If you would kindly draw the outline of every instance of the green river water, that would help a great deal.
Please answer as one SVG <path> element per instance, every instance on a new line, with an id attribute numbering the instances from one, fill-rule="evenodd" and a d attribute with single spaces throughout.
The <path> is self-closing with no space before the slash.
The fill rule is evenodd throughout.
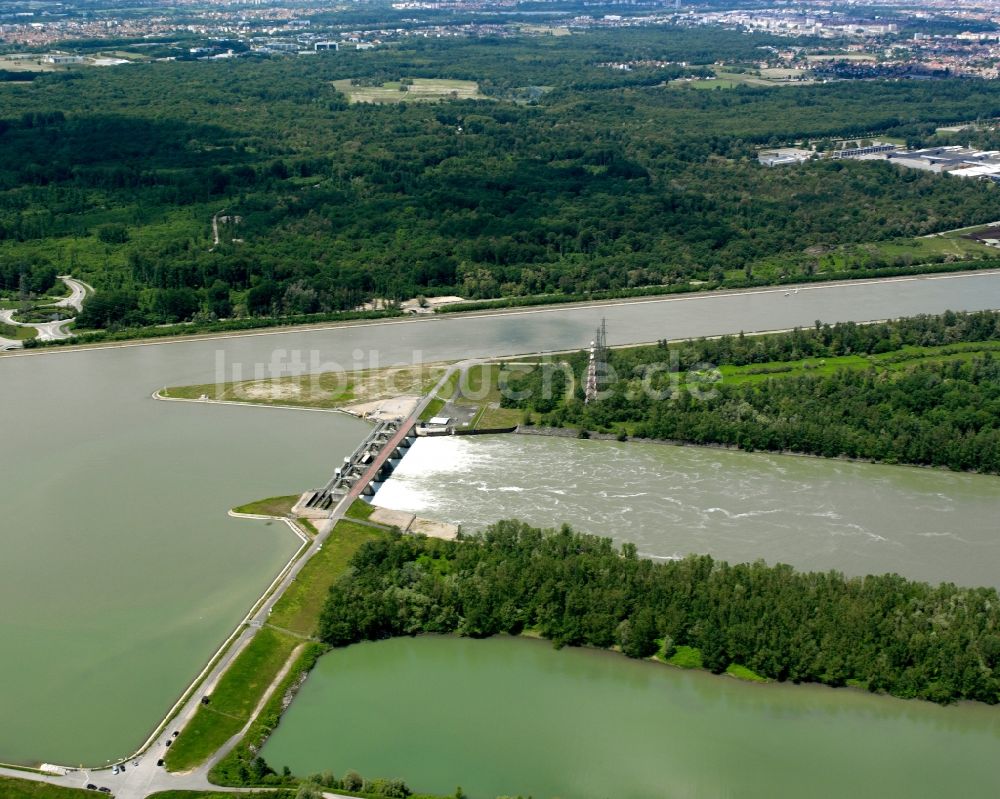
<path id="1" fill-rule="evenodd" d="M 815 686 L 761 685 L 629 659 L 613 653 L 553 648 L 547 642 L 501 637 L 478 641 L 455 638 L 422 637 L 356 645 L 323 657 L 262 753 L 273 766 L 288 765 L 296 774 L 354 769 L 366 776 L 404 776 L 412 789 L 451 795 L 458 784 L 474 799 L 516 794 L 542 799 L 733 799 L 880 797 L 887 798 L 995 797 L 1000 787 L 995 758 L 1000 744 L 1000 714 L 986 706 L 943 707 Z"/>

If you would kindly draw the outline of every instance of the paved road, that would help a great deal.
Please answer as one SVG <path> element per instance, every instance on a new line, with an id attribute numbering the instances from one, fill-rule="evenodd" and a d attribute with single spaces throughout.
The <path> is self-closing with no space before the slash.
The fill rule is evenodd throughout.
<path id="1" fill-rule="evenodd" d="M 78 312 L 82 310 L 83 301 L 90 287 L 80 281 L 74 279 L 67 275 L 58 276 L 71 291 L 71 295 L 54 303 L 56 307 L 74 308 Z"/>
<path id="2" fill-rule="evenodd" d="M 74 319 L 68 319 L 44 323 L 22 323 L 14 320 L 15 310 L 0 310 L 0 321 L 10 325 L 34 328 L 37 332 L 37 338 L 42 341 L 55 341 L 65 339 L 70 337 L 68 326 Z M 59 276 L 71 292 L 70 296 L 50 304 L 53 308 L 71 308 L 79 312 L 89 289 L 87 285 L 68 276 Z M 13 340 L 0 338 L 0 350 L 21 348 L 21 343 Z"/>

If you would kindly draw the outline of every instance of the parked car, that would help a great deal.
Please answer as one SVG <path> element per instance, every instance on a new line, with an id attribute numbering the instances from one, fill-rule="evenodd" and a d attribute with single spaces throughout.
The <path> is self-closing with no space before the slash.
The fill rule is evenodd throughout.
<path id="1" fill-rule="evenodd" d="M 157 764 L 155 764 L 159 767 L 163 767 L 164 765 L 164 758 L 163 760 L 162 758 L 157 760 Z"/>
<path id="2" fill-rule="evenodd" d="M 110 794 L 111 792 L 110 788 L 101 786 L 98 790 L 101 792 L 105 793 Z"/>
<path id="3" fill-rule="evenodd" d="M 95 784 L 89 783 L 85 786 L 87 790 L 97 790 L 97 786 Z"/>

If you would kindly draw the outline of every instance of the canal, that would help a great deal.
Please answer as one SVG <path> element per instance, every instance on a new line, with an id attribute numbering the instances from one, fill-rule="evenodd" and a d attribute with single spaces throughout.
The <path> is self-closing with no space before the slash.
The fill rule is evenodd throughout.
<path id="1" fill-rule="evenodd" d="M 808 287 L 789 297 L 778 291 L 713 294 L 601 306 L 528 310 L 519 313 L 378 323 L 312 331 L 275 332 L 230 338 L 0 357 L 0 445 L 4 466 L 0 481 L 0 642 L 0 761 L 100 764 L 123 756 L 139 745 L 294 550 L 295 540 L 281 526 L 231 520 L 224 514 L 233 504 L 321 485 L 367 429 L 360 422 L 335 414 L 155 402 L 149 395 L 160 387 L 312 371 L 573 348 L 584 346 L 602 315 L 607 317 L 611 344 L 809 325 L 815 320 L 869 320 L 919 313 L 1000 308 L 1000 273 L 883 282 Z"/>
<path id="2" fill-rule="evenodd" d="M 735 799 L 891 797 L 938 799 L 942 796 L 996 796 L 995 754 L 1000 743 L 1000 714 L 986 706 L 943 707 L 815 686 L 761 685 L 629 659 L 613 653 L 574 649 L 554 650 L 548 642 L 502 637 L 476 641 L 457 638 L 420 637 L 361 644 L 332 652 L 321 660 L 262 753 L 271 765 L 304 775 L 331 769 L 339 775 L 352 768 L 365 776 L 405 777 L 412 790 L 452 795 L 457 784 L 473 799 L 520 795 L 544 799 Z"/>

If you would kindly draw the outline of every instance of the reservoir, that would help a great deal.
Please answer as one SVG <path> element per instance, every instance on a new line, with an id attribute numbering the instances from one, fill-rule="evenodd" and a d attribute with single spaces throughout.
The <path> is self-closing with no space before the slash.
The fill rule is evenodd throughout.
<path id="1" fill-rule="evenodd" d="M 376 504 L 462 525 L 464 530 L 477 530 L 499 519 L 518 518 L 539 526 L 557 526 L 565 522 L 583 531 L 633 542 L 644 557 L 669 558 L 706 553 L 731 562 L 785 562 L 803 570 L 840 570 L 850 575 L 895 572 L 914 579 L 1000 587 L 1000 540 L 996 521 L 1000 516 L 1000 477 L 786 455 L 696 447 L 524 435 L 435 437 L 419 439 L 375 496 Z"/>
<path id="2" fill-rule="evenodd" d="M 810 325 L 816 320 L 867 320 L 922 313 L 1000 308 L 1000 274 L 982 274 L 805 287 L 792 297 L 780 290 L 709 294 L 600 306 L 528 310 L 516 313 L 385 322 L 308 331 L 277 332 L 211 340 L 158 343 L 0 357 L 0 631 L 0 761 L 101 765 L 138 747 L 297 548 L 297 540 L 282 526 L 226 518 L 227 510 L 236 504 L 322 485 L 368 429 L 362 422 L 337 414 L 153 401 L 150 394 L 161 387 L 335 369 L 584 347 L 602 316 L 607 317 L 610 343 L 622 344 L 672 338 Z"/>
<path id="3" fill-rule="evenodd" d="M 1000 714 L 986 706 L 946 707 L 874 696 L 854 690 L 775 684 L 761 685 L 629 659 L 613 653 L 574 649 L 554 650 L 548 642 L 502 637 L 480 640 L 426 636 L 355 645 L 323 656 L 262 753 L 272 766 L 304 775 L 330 769 L 339 775 L 352 768 L 365 776 L 405 777 L 412 790 L 452 795 L 457 784 L 473 799 L 515 795 L 571 799 L 733 799 L 895 797 L 937 799 L 942 796 L 988 797 L 997 794 L 995 754 L 1000 743 Z"/>

